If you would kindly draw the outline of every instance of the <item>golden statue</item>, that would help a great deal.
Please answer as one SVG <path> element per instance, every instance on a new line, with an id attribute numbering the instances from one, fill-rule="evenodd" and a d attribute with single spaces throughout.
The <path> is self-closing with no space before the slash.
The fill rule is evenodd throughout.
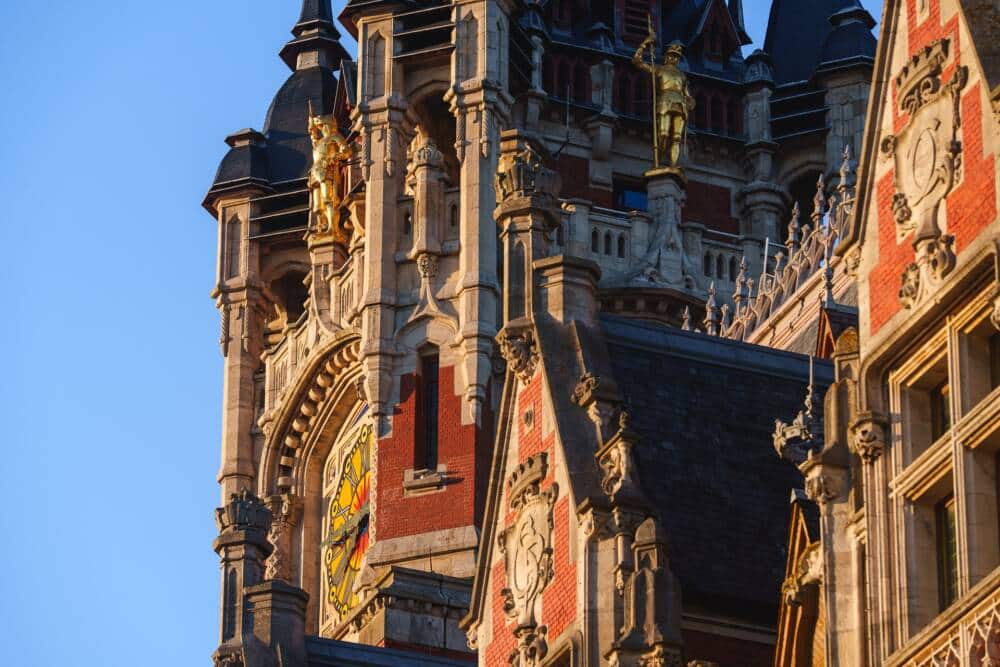
<path id="1" fill-rule="evenodd" d="M 687 78 L 678 65 L 683 55 L 683 48 L 677 41 L 667 47 L 662 64 L 656 64 L 656 37 L 651 18 L 648 18 L 649 34 L 638 48 L 633 57 L 633 65 L 650 73 L 652 78 L 654 139 L 654 169 L 660 169 L 661 154 L 667 162 L 665 171 L 680 174 L 679 161 L 682 147 L 685 142 L 689 115 L 694 108 L 694 100 L 689 91 Z M 648 63 L 644 56 L 648 49 L 650 55 Z"/>
<path id="2" fill-rule="evenodd" d="M 311 212 L 315 214 L 314 224 L 310 231 L 315 239 L 332 236 L 334 242 L 347 243 L 347 228 L 341 224 L 341 195 L 343 187 L 342 165 L 354 156 L 352 148 L 338 130 L 336 120 L 333 115 L 312 116 L 310 104 L 310 114 L 308 124 L 308 130 L 313 146 L 313 162 L 308 177 L 308 184 L 310 191 Z"/>

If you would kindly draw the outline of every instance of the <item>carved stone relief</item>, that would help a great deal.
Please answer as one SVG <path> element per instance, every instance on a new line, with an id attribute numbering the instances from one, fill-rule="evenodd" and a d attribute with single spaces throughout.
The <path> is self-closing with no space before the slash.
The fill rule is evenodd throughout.
<path id="1" fill-rule="evenodd" d="M 508 477 L 506 487 L 509 507 L 517 516 L 498 536 L 498 547 L 505 561 L 506 584 L 502 591 L 504 612 L 515 622 L 514 631 L 518 644 L 510 657 L 510 664 L 516 667 L 535 667 L 547 653 L 546 627 L 538 624 L 537 606 L 542 592 L 554 575 L 552 560 L 553 506 L 558 495 L 558 487 L 555 483 L 545 490 L 540 489 L 547 472 L 547 454 L 541 453 L 522 462 Z"/>
<path id="2" fill-rule="evenodd" d="M 885 429 L 886 423 L 884 419 L 872 413 L 861 413 L 851 426 L 851 448 L 864 462 L 869 463 L 876 461 L 886 448 L 885 435 Z"/>
<path id="3" fill-rule="evenodd" d="M 527 383 L 533 375 L 538 361 L 538 350 L 532 325 L 525 324 L 520 326 L 510 325 L 503 328 L 497 335 L 497 341 L 501 355 L 506 360 L 508 368 L 512 370 L 522 382 Z"/>
<path id="4" fill-rule="evenodd" d="M 912 308 L 931 294 L 954 266 L 953 237 L 944 233 L 939 220 L 940 205 L 961 176 L 962 159 L 960 95 L 969 78 L 966 67 L 957 67 L 948 82 L 942 81 L 942 72 L 949 59 L 950 40 L 942 39 L 931 43 L 914 55 L 901 69 L 894 81 L 898 98 L 898 111 L 907 117 L 900 133 L 883 136 L 880 144 L 882 155 L 894 161 L 894 191 L 892 205 L 898 243 L 913 232 L 916 258 L 903 272 L 899 297 L 903 307 Z"/>

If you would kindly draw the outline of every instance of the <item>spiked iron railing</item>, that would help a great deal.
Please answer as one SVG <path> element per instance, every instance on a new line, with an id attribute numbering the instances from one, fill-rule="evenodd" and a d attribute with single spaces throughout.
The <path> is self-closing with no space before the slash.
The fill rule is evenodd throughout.
<path id="1" fill-rule="evenodd" d="M 838 186 L 834 194 L 827 199 L 824 177 L 819 178 L 810 222 L 802 223 L 800 209 L 797 203 L 793 208 L 784 249 L 774 255 L 773 273 L 767 271 L 768 258 L 763 262 L 764 270 L 756 280 L 748 275 L 745 256 L 741 262 L 733 293 L 733 307 L 725 303 L 718 306 L 714 290 L 710 287 L 706 304 L 706 315 L 702 331 L 734 340 L 747 340 L 819 270 L 823 271 L 825 281 L 822 298 L 826 304 L 833 301 L 833 265 L 840 261 L 833 252 L 853 213 L 855 198 L 850 147 L 845 147 Z M 684 328 L 691 330 L 689 317 Z"/>

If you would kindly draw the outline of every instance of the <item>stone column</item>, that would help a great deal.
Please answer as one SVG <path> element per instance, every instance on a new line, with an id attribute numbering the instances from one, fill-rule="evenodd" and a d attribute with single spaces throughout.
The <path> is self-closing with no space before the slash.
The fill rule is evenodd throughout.
<path id="1" fill-rule="evenodd" d="M 220 346 L 224 357 L 221 464 L 217 479 L 224 499 L 244 488 L 252 488 L 255 478 L 254 451 L 252 431 L 256 416 L 254 377 L 260 366 L 264 321 L 267 304 L 258 272 L 259 265 L 257 244 L 251 241 L 256 225 L 250 222 L 251 198 L 261 193 L 258 188 L 252 188 L 216 203 L 219 213 L 219 227 L 217 283 L 212 295 L 220 312 L 221 325 Z"/>
<path id="2" fill-rule="evenodd" d="M 398 198 L 402 190 L 405 165 L 404 136 L 406 132 L 405 116 L 407 105 L 401 93 L 401 70 L 393 64 L 390 56 L 393 52 L 393 20 L 390 14 L 362 19 L 359 29 L 359 72 L 363 72 L 359 104 L 353 115 L 354 129 L 362 137 L 361 166 L 366 183 L 365 221 L 364 288 L 361 302 L 362 360 L 366 382 L 366 394 L 376 421 L 379 438 L 388 433 L 391 408 L 393 359 L 394 355 L 395 311 L 398 301 L 394 256 L 398 245 Z"/>
<path id="3" fill-rule="evenodd" d="M 684 283 L 684 244 L 680 229 L 681 221 L 681 210 L 686 200 L 686 188 L 683 176 L 677 173 L 660 170 L 647 173 L 647 192 L 649 211 L 652 221 L 652 231 L 647 248 L 633 275 L 633 282 L 666 284 L 680 288 Z"/>
<path id="4" fill-rule="evenodd" d="M 497 237 L 491 215 L 497 200 L 493 182 L 497 171 L 499 128 L 507 124 L 512 100 L 507 89 L 506 65 L 509 6 L 507 2 L 488 1 L 455 3 L 456 18 L 461 18 L 463 31 L 477 48 L 457 50 L 453 70 L 454 82 L 444 97 L 456 119 L 456 154 L 460 163 L 460 248 L 457 293 L 459 297 L 459 334 L 462 350 L 465 397 L 462 414 L 463 423 L 480 423 L 492 367 L 493 339 L 499 326 L 497 319 L 499 292 L 497 257 Z"/>

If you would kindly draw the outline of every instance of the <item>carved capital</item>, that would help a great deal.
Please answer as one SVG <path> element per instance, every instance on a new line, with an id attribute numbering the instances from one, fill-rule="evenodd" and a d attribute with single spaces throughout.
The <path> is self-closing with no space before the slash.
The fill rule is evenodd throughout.
<path id="1" fill-rule="evenodd" d="M 842 491 L 841 484 L 834 476 L 818 471 L 812 474 L 808 474 L 805 480 L 805 489 L 807 497 L 818 505 L 822 506 L 839 497 Z"/>
<path id="2" fill-rule="evenodd" d="M 850 426 L 851 438 L 851 449 L 866 463 L 872 463 L 878 459 L 886 448 L 886 429 L 887 423 L 884 418 L 873 413 L 867 412 L 859 415 Z"/>
<path id="3" fill-rule="evenodd" d="M 509 324 L 499 332 L 496 339 L 502 356 L 506 361 L 508 366 L 522 382 L 527 383 L 533 375 L 538 361 L 538 351 L 533 328 L 530 324 Z"/>
<path id="4" fill-rule="evenodd" d="M 220 533 L 236 530 L 254 531 L 264 533 L 269 531 L 272 519 L 270 510 L 259 498 L 245 488 L 240 494 L 231 494 L 229 502 L 222 507 L 216 509 L 216 523 Z"/>

